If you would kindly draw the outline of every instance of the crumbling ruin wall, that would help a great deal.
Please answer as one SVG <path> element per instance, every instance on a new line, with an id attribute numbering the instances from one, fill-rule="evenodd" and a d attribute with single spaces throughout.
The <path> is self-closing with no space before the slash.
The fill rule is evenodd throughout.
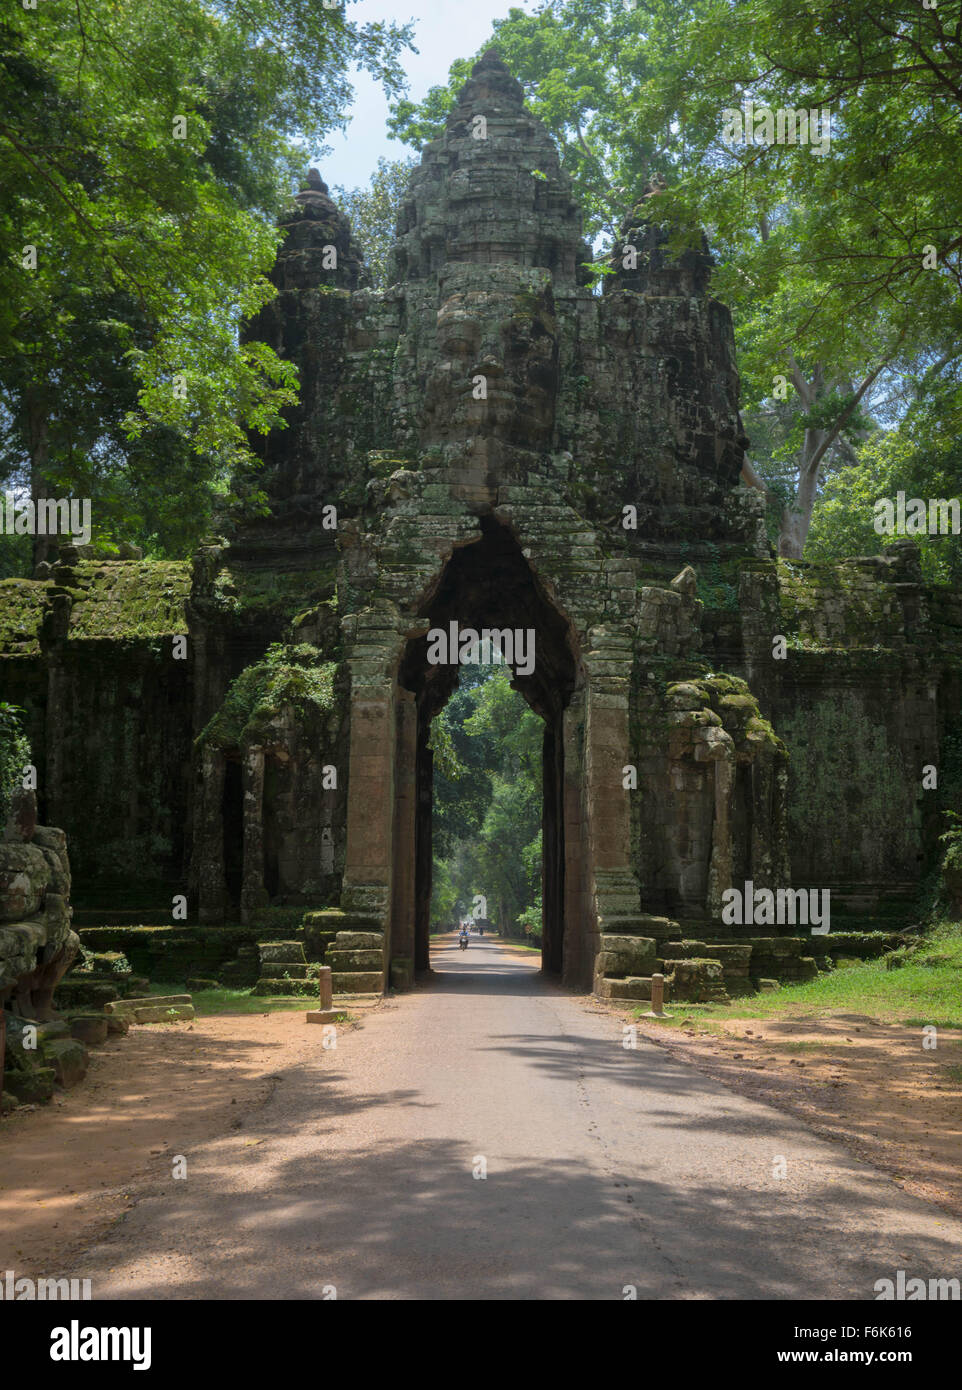
<path id="1" fill-rule="evenodd" d="M 910 913 L 920 876 L 931 866 L 940 829 L 938 785 L 946 735 L 957 728 L 959 672 L 962 667 L 962 603 L 958 594 L 922 585 L 917 548 L 908 540 L 887 546 L 881 555 L 829 564 L 775 561 L 745 563 L 739 593 L 744 655 L 735 665 L 749 679 L 764 711 L 790 749 L 788 817 L 793 883 L 830 887 L 840 908 L 866 913 L 890 908 L 896 915 Z"/>
<path id="2" fill-rule="evenodd" d="M 176 884 L 183 880 L 189 811 L 190 663 L 186 648 L 177 654 L 175 639 L 186 636 L 185 606 L 191 567 L 182 563 L 85 559 L 73 547 L 63 546 L 50 578 L 0 582 L 3 641 L 0 651 L 0 688 L 4 698 L 24 707 L 41 817 L 64 826 L 69 832 L 74 869 L 83 882 L 122 880 Z"/>
<path id="3" fill-rule="evenodd" d="M 290 643 L 272 646 L 261 660 L 245 668 L 230 686 L 221 707 L 199 735 L 195 745 L 196 784 L 194 849 L 189 886 L 202 921 L 249 920 L 272 903 L 322 905 L 338 901 L 344 864 L 346 736 L 346 671 L 337 661 L 321 662 L 315 645 Z"/>

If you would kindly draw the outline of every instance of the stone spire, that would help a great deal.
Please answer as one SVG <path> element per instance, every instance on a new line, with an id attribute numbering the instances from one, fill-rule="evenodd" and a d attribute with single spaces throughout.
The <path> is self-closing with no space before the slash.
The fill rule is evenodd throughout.
<path id="1" fill-rule="evenodd" d="M 268 486 L 274 502 L 274 516 L 288 526 L 294 513 L 316 522 L 317 496 L 330 486 L 330 475 L 319 463 L 331 454 L 331 440 L 339 428 L 331 416 L 334 391 L 342 371 L 343 335 L 350 292 L 366 287 L 367 275 L 349 223 L 330 196 L 328 187 L 316 168 L 309 169 L 305 186 L 294 196 L 294 207 L 279 222 L 284 235 L 271 276 L 280 293 L 245 325 L 245 339 L 267 342 L 280 356 L 295 363 L 301 373 L 298 404 L 285 410 L 290 429 L 251 437 L 251 447 L 271 468 Z M 333 546 L 333 534 L 320 536 L 320 544 Z"/>
<path id="2" fill-rule="evenodd" d="M 366 279 L 361 253 L 353 240 L 350 224 L 330 196 L 328 187 L 317 169 L 312 167 L 308 172 L 306 184 L 295 196 L 296 209 L 280 222 L 285 235 L 271 279 L 282 292 L 316 288 L 321 285 L 353 290 L 362 286 Z"/>
<path id="3" fill-rule="evenodd" d="M 325 195 L 329 192 L 328 187 L 322 179 L 318 170 L 311 166 L 308 171 L 306 188 L 302 190 L 298 197 L 303 197 L 305 193 L 311 193 L 316 192 Z"/>
<path id="4" fill-rule="evenodd" d="M 542 123 L 525 108 L 522 88 L 492 48 L 476 64 L 447 119 L 445 133 L 426 147 L 399 214 L 397 243 L 393 251 L 392 280 L 422 280 L 438 272 L 448 262 L 517 265 L 550 270 L 556 286 L 583 282 L 580 266 L 591 257 L 581 238 L 581 215 L 552 141 Z"/>

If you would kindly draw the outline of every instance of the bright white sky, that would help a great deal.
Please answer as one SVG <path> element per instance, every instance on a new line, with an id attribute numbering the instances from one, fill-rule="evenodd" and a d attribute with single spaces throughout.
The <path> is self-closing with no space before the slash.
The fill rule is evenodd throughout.
<path id="1" fill-rule="evenodd" d="M 375 21 L 415 22 L 414 42 L 419 52 L 402 54 L 402 62 L 409 79 L 408 99 L 422 100 L 431 86 L 446 83 L 449 66 L 455 59 L 471 56 L 491 34 L 492 21 L 506 16 L 511 8 L 535 10 L 534 0 L 392 0 L 349 0 L 347 15 L 351 21 L 359 24 Z M 327 140 L 334 153 L 320 161 L 321 174 L 328 184 L 350 188 L 367 184 L 380 156 L 398 160 L 414 153 L 399 141 L 387 138 L 388 102 L 374 80 L 364 72 L 354 77 L 355 97 L 346 134 L 332 133 Z"/>

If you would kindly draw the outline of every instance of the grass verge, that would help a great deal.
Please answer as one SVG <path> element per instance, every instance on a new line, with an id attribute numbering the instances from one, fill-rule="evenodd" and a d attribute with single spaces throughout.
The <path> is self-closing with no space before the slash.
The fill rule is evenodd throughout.
<path id="1" fill-rule="evenodd" d="M 645 1019 L 669 1028 L 686 1021 L 704 1024 L 710 1031 L 713 1021 L 734 1018 L 757 1019 L 808 1016 L 844 1010 L 866 1015 L 881 1022 L 893 1022 L 915 1027 L 932 1026 L 962 1029 L 962 925 L 944 922 L 914 945 L 885 958 L 867 962 L 841 962 L 835 970 L 805 984 L 785 985 L 774 992 L 734 999 L 730 1004 L 692 1004 L 672 1001 L 665 1005 L 673 1017 L 663 1020 Z M 639 1018 L 647 1006 L 639 1006 L 634 1015 Z"/>
<path id="2" fill-rule="evenodd" d="M 222 988 L 223 989 L 191 992 L 191 997 L 197 1017 L 226 1014 L 252 1015 L 286 1011 L 303 1011 L 319 1007 L 315 998 L 297 997 L 274 999 L 252 995 L 249 990 Z M 150 994 L 164 995 L 188 992 L 183 982 L 167 983 L 151 982 Z"/>

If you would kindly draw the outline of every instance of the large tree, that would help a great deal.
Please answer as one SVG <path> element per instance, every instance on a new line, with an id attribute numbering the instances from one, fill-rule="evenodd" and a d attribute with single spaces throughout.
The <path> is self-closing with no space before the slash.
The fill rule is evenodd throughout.
<path id="1" fill-rule="evenodd" d="M 180 540 L 167 498 L 181 494 L 184 515 L 198 516 L 197 502 L 251 461 L 247 435 L 280 423 L 280 408 L 295 399 L 296 372 L 263 344 L 240 342 L 239 325 L 272 295 L 269 274 L 278 241 L 274 221 L 311 153 L 342 119 L 350 98 L 349 66 L 360 62 L 396 94 L 403 83 L 398 55 L 408 35 L 394 26 L 350 24 L 341 10 L 295 0 L 174 0 L 45 0 L 36 8 L 10 7 L 0 30 L 0 232 L 8 252 L 0 264 L 0 398 L 3 451 L 0 472 L 36 493 L 77 492 L 93 496 L 99 530 L 129 506 L 135 529 L 176 545 Z"/>

